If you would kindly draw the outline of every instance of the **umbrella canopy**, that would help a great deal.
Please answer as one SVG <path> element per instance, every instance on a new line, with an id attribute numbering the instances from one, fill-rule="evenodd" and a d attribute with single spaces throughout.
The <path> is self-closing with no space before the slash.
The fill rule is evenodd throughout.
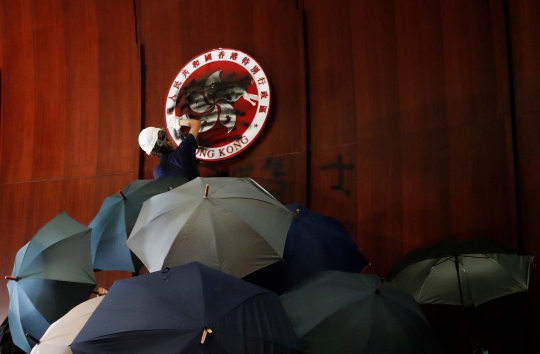
<path id="1" fill-rule="evenodd" d="M 9 326 L 8 316 L 0 325 L 0 354 L 21 354 L 26 353 L 23 351 L 13 343 Z"/>
<path id="2" fill-rule="evenodd" d="M 73 354 L 69 346 L 85 324 L 90 316 L 105 297 L 101 296 L 86 301 L 76 306 L 65 315 L 50 326 L 40 340 L 40 342 L 32 349 L 31 354 Z"/>
<path id="3" fill-rule="evenodd" d="M 285 246 L 284 260 L 287 271 L 287 287 L 291 287 L 313 273 L 321 271 L 330 270 L 361 273 L 369 263 L 343 225 L 334 218 L 322 215 L 310 210 L 299 204 L 291 204 L 286 207 L 295 214 L 294 220 L 291 224 Z"/>
<path id="4" fill-rule="evenodd" d="M 237 354 L 252 353 L 296 353 L 297 338 L 276 294 L 201 264 L 195 262 L 180 266 L 115 282 L 110 290 L 71 345 L 74 354 L 89 353 L 95 354 L 106 353 L 124 354 L 166 353 L 233 353 Z"/>
<path id="5" fill-rule="evenodd" d="M 127 185 L 123 190 L 105 199 L 98 213 L 88 226 L 92 229 L 92 257 L 94 270 L 121 270 L 133 272 L 143 264 L 124 246 L 142 208 L 144 201 L 158 194 L 166 192 L 171 188 L 175 188 L 189 180 L 183 178 L 164 178 L 155 180 L 136 180 Z"/>
<path id="6" fill-rule="evenodd" d="M 88 299 L 96 284 L 92 267 L 90 245 L 91 229 L 74 220 L 65 213 L 61 213 L 42 227 L 30 241 L 17 252 L 13 272 L 8 281 L 8 287 L 10 299 L 9 312 L 9 323 L 14 343 L 29 354 L 34 341 L 25 337 L 26 333 L 36 338 L 40 338 L 51 324 L 57 320 L 78 304 Z"/>
<path id="7" fill-rule="evenodd" d="M 388 284 L 382 284 L 377 276 L 331 271 L 316 273 L 281 296 L 282 303 L 301 342 L 301 353 L 380 354 L 404 354 L 441 353 L 439 344 L 431 328 L 426 321 L 418 305 L 411 296 Z"/>
<path id="8" fill-rule="evenodd" d="M 164 268 L 196 261 L 229 274 L 241 277 L 270 264 L 281 260 L 289 226 L 294 215 L 260 186 L 250 178 L 197 178 L 177 188 L 149 199 L 144 204 L 128 241 L 127 245 L 141 260 L 151 272 Z"/>
<path id="9" fill-rule="evenodd" d="M 415 297 L 419 303 L 430 304 L 447 304 L 467 306 L 476 306 L 490 300 L 506 295 L 528 290 L 530 267 L 534 257 L 530 255 L 522 254 L 485 239 L 474 239 L 469 241 L 459 242 L 452 240 L 447 240 L 433 246 L 416 250 L 403 257 L 390 271 L 387 277 L 388 281 Z"/>

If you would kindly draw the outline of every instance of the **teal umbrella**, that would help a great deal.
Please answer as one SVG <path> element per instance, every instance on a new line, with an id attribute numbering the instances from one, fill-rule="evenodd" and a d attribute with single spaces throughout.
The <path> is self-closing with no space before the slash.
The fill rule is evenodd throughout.
<path id="1" fill-rule="evenodd" d="M 414 298 L 391 285 L 383 282 L 377 276 L 333 271 L 326 271 L 315 274 L 291 289 L 281 296 L 283 306 L 301 342 L 301 352 L 311 354 L 339 353 L 344 354 L 429 354 L 441 353 L 440 345 Z"/>
<path id="2" fill-rule="evenodd" d="M 40 338 L 51 324 L 57 320 L 77 305 L 88 299 L 96 284 L 92 267 L 90 244 L 91 229 L 77 222 L 65 213 L 61 213 L 42 227 L 28 243 L 19 250 L 16 256 L 12 276 L 6 276 L 10 299 L 9 312 L 9 325 L 14 343 L 20 348 L 29 353 L 35 343 L 35 338 Z"/>
<path id="3" fill-rule="evenodd" d="M 156 195 L 163 193 L 188 181 L 184 178 L 163 178 L 155 180 L 136 180 L 132 182 L 119 192 L 106 198 L 96 216 L 89 225 L 92 230 L 92 258 L 94 270 L 120 270 L 134 272 L 142 265 L 139 259 L 124 246 L 142 208 L 143 202 Z"/>

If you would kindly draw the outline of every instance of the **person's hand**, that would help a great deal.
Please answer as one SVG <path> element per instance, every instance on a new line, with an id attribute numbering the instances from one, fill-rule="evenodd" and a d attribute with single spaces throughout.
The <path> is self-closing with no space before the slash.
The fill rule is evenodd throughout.
<path id="1" fill-rule="evenodd" d="M 94 292 L 98 295 L 96 296 L 102 296 L 107 294 L 108 292 L 108 290 L 102 287 L 97 287 L 96 292 Z"/>

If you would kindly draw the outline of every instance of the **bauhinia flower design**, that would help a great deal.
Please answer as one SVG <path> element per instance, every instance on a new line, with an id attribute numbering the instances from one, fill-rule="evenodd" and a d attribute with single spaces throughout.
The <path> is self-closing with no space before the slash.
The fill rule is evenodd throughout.
<path id="1" fill-rule="evenodd" d="M 242 87 L 233 84 L 223 87 L 222 82 L 220 77 L 222 69 L 213 73 L 207 80 L 204 86 L 204 95 L 194 91 L 187 95 L 186 100 L 191 110 L 201 114 L 200 120 L 202 124 L 200 132 L 204 132 L 209 130 L 215 125 L 218 120 L 228 129 L 229 134 L 235 126 L 236 120 L 236 112 L 231 104 L 242 98 L 246 99 L 251 105 L 256 106 L 259 96 L 247 93 Z"/>

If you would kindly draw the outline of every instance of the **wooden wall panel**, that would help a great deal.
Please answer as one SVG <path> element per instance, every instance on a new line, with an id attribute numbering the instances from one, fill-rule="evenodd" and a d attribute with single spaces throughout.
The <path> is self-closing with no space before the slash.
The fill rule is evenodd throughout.
<path id="1" fill-rule="evenodd" d="M 356 177 L 362 172 L 358 169 L 357 162 L 357 157 L 356 144 L 349 144 L 327 149 L 315 150 L 311 151 L 310 170 L 310 202 L 312 209 L 319 213 L 333 217 L 340 221 L 345 226 L 352 237 L 356 239 L 358 234 L 357 231 L 362 226 L 358 224 L 356 211 L 357 209 L 357 198 Z M 371 262 L 375 258 L 376 254 L 365 254 Z"/>
<path id="2" fill-rule="evenodd" d="M 99 60 L 99 29 L 97 25 L 97 8 L 94 1 L 75 1 L 64 0 L 63 4 L 65 13 L 64 22 L 66 73 L 66 86 L 69 88 L 66 93 L 66 137 L 63 143 L 74 151 L 84 151 L 86 156 L 82 160 L 78 154 L 69 153 L 65 155 L 64 176 L 69 177 L 94 175 L 97 171 L 98 151 L 97 144 L 100 131 L 99 119 L 100 115 L 100 68 L 97 64 Z"/>
<path id="3" fill-rule="evenodd" d="M 99 174 L 119 173 L 138 169 L 139 150 L 137 140 L 140 129 L 141 109 L 141 93 L 139 48 L 136 42 L 135 12 L 132 0 L 111 1 L 105 0 L 96 0 L 99 32 L 99 78 L 100 98 L 98 154 L 97 170 Z"/>
<path id="4" fill-rule="evenodd" d="M 453 134 L 449 136 L 451 169 L 451 179 L 450 200 L 452 207 L 452 224 L 460 227 L 454 227 L 451 233 L 476 235 L 486 237 L 515 248 L 518 248 L 511 116 L 504 13 L 503 3 L 499 1 L 483 2 L 470 2 L 448 1 L 442 2 L 441 11 L 443 15 L 446 85 L 448 108 L 448 122 Z M 457 169 L 468 169 L 467 173 L 452 173 Z M 466 224 L 460 219 L 463 215 L 469 215 Z M 468 15 L 463 17 L 464 8 Z M 466 159 L 462 159 L 465 154 L 470 156 Z M 467 176 L 469 182 L 462 179 Z"/>
<path id="5" fill-rule="evenodd" d="M 4 53 L 5 118 L 2 130 L 3 157 L 1 166 L 3 182 L 23 181 L 131 171 L 137 168 L 139 151 L 135 145 L 140 124 L 140 75 L 138 47 L 135 41 L 134 9 L 132 1 L 98 2 L 91 0 L 77 2 L 56 0 L 38 1 L 25 0 L 20 2 L 2 2 L 3 28 L 6 44 L 11 49 Z M 123 148 L 111 149 L 109 145 L 113 142 Z"/>
<path id="6" fill-rule="evenodd" d="M 334 11 L 350 14 L 350 20 L 329 10 L 331 2 L 305 1 L 307 38 L 314 42 L 323 13 L 330 13 L 339 19 L 342 35 L 337 41 L 343 47 L 353 47 L 351 70 L 344 64 L 336 65 L 316 46 L 308 49 L 309 81 L 318 82 L 345 72 L 355 74 L 349 84 L 342 80 L 343 90 L 354 94 L 356 106 L 347 128 L 356 131 L 355 144 L 358 183 L 353 187 L 358 197 L 358 242 L 382 259 L 381 268 L 372 268 L 384 274 L 399 257 L 412 249 L 431 244 L 451 235 L 461 238 L 483 236 L 513 246 L 517 235 L 515 203 L 504 15 L 502 2 L 474 2 L 452 1 L 430 2 L 415 6 L 402 2 L 348 2 L 348 8 Z M 310 84 L 310 145 L 315 163 L 317 150 L 324 148 L 319 137 L 327 132 L 320 123 L 327 119 L 317 112 L 328 108 L 327 102 L 322 103 L 318 98 L 321 93 Z M 314 196 L 318 178 L 311 174 L 312 208 L 324 208 L 320 196 Z M 343 94 L 338 106 L 350 106 L 350 98 Z M 328 141 L 337 148 L 348 141 L 334 138 Z M 350 206 L 339 206 L 340 212 Z M 375 235 L 384 239 L 375 241 Z"/>
<path id="7" fill-rule="evenodd" d="M 64 15 L 61 2 L 54 0 L 45 1 L 32 1 L 31 6 L 31 12 L 33 31 L 34 60 L 33 65 L 35 74 L 34 79 L 36 83 L 35 102 L 36 110 L 33 119 L 34 136 L 32 142 L 34 147 L 31 161 L 32 167 L 32 180 L 40 180 L 50 178 L 61 178 L 64 170 L 64 158 L 67 151 L 63 148 L 66 140 L 66 70 L 64 27 Z M 6 75 L 12 74 L 7 70 Z M 31 117 L 23 117 L 27 119 Z"/>
<path id="8" fill-rule="evenodd" d="M 510 40 L 512 71 L 512 80 L 514 91 L 516 154 L 520 216 L 520 222 L 522 234 L 522 250 L 539 256 L 540 250 L 540 186 L 537 179 L 540 174 L 540 143 L 538 138 L 540 134 L 540 69 L 538 65 L 540 58 L 540 25 L 537 20 L 540 15 L 540 2 L 532 0 L 508 1 L 508 28 Z M 531 271 L 530 297 L 524 300 L 527 316 L 527 328 L 525 332 L 529 341 L 529 352 L 540 352 L 540 340 L 537 335 L 540 330 L 540 264 L 536 258 Z"/>
<path id="9" fill-rule="evenodd" d="M 337 7 L 335 1 L 304 1 L 306 40 L 307 67 L 309 90 L 309 133 L 310 139 L 309 143 L 312 149 L 328 148 L 337 145 L 351 143 L 356 140 L 355 134 L 357 121 L 355 117 L 356 104 L 353 89 L 356 76 L 356 69 L 352 63 L 354 56 L 356 43 L 351 42 L 351 23 L 358 21 L 354 18 L 357 13 L 351 14 L 350 9 L 341 2 Z"/>
<path id="10" fill-rule="evenodd" d="M 6 275 L 11 273 L 15 254 L 44 224 L 64 210 L 77 221 L 87 225 L 95 215 L 105 197 L 116 192 L 137 177 L 139 154 L 137 140 L 140 124 L 140 74 L 139 49 L 136 41 L 134 6 L 131 0 L 115 1 L 83 0 L 75 2 L 66 0 L 0 1 L 0 23 L 3 47 L 10 50 L 2 50 L 2 96 L 0 178 L 0 221 L 1 229 L 0 242 L 4 251 L 0 261 L 0 270 Z M 130 275 L 123 272 L 111 272 L 99 275 L 100 281 L 108 286 L 116 279 Z M 7 288 L 0 288 L 0 316 L 6 316 L 8 305 Z"/>
<path id="11" fill-rule="evenodd" d="M 34 135 L 33 118 L 35 114 L 35 97 L 34 54 L 32 30 L 31 1 L 24 1 L 12 2 L 2 1 L 0 11 L 2 31 L 4 36 L 3 41 L 5 47 L 10 49 L 3 52 L 2 86 L 2 129 L 1 134 L 2 154 L 0 170 L 0 182 L 30 180 L 32 175 L 33 139 Z"/>
<path id="12" fill-rule="evenodd" d="M 538 20 L 540 13 L 540 2 L 533 0 L 525 0 L 521 1 L 508 1 L 508 9 L 510 41 L 512 52 L 512 73 L 514 81 L 515 99 L 515 109 L 518 116 L 530 113 L 534 113 L 540 111 L 540 71 L 538 68 L 538 59 L 540 56 L 540 34 Z"/>
<path id="13" fill-rule="evenodd" d="M 249 2 L 236 0 L 227 2 L 213 1 L 198 3 L 183 1 L 168 1 L 157 3 L 153 1 L 139 0 L 137 4 L 139 23 L 139 38 L 144 49 L 146 90 L 145 95 L 145 126 L 163 126 L 163 115 L 165 95 L 173 79 L 185 63 L 201 52 L 220 47 L 225 48 L 235 48 L 251 55 L 260 63 L 269 78 L 273 95 L 271 111 L 263 133 L 257 139 L 238 159 L 258 158 L 306 151 L 306 106 L 302 18 L 302 13 L 295 8 L 296 2 L 283 0 L 262 2 Z M 155 157 L 144 157 L 144 177 L 150 178 L 156 162 Z M 221 175 L 233 173 L 227 169 L 232 165 L 221 163 L 205 169 Z"/>

